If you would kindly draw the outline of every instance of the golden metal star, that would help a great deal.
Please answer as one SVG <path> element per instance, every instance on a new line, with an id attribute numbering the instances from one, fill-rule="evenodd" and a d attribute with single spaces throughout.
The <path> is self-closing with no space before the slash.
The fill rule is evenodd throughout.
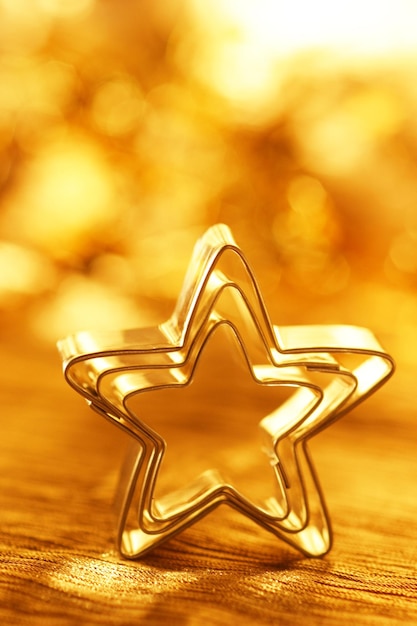
<path id="1" fill-rule="evenodd" d="M 178 302 L 171 319 L 157 327 L 112 333 L 79 333 L 59 342 L 67 381 L 85 397 L 92 407 L 135 439 L 136 445 L 124 469 L 120 488 L 121 504 L 118 538 L 118 547 L 125 557 L 134 558 L 142 555 L 196 521 L 223 502 L 230 505 L 305 554 L 315 556 L 326 554 L 332 543 L 331 527 L 320 486 L 307 447 L 307 440 L 368 396 L 386 381 L 393 372 L 394 364 L 369 330 L 350 326 L 276 326 L 271 323 L 255 278 L 243 254 L 225 225 L 217 225 L 208 230 L 196 246 Z M 222 325 L 227 325 L 239 343 L 253 379 L 259 386 L 283 386 L 295 389 L 291 397 L 261 421 L 268 461 L 274 470 L 276 491 L 261 504 L 254 504 L 215 469 L 208 469 L 193 482 L 159 499 L 155 498 L 155 488 L 166 446 L 164 439 L 137 416 L 129 406 L 129 401 L 134 395 L 153 390 L 189 385 L 200 356 L 214 331 Z"/>

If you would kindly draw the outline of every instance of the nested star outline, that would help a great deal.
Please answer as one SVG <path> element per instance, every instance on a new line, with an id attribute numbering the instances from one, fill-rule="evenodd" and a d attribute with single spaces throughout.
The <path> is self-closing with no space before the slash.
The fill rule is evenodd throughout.
<path id="1" fill-rule="evenodd" d="M 249 264 L 226 225 L 218 225 L 208 230 L 196 246 L 177 305 L 171 318 L 159 327 L 103 334 L 79 333 L 60 342 L 59 348 L 63 357 L 65 375 L 69 383 L 84 396 L 94 409 L 120 427 L 136 440 L 137 445 L 125 467 L 119 492 L 122 496 L 117 543 L 120 551 L 127 558 L 137 558 L 179 532 L 222 503 L 227 503 L 302 552 L 312 556 L 324 555 L 332 545 L 332 532 L 323 496 L 307 445 L 307 440 L 367 397 L 383 384 L 394 371 L 393 361 L 367 329 L 349 326 L 311 326 L 277 327 L 271 323 L 257 283 Z M 166 444 L 162 437 L 147 426 L 129 407 L 131 396 L 148 391 L 190 384 L 199 357 L 212 333 L 220 324 L 227 324 L 232 330 L 241 347 L 253 378 L 259 385 L 287 385 L 298 389 L 289 401 L 261 421 L 275 470 L 277 492 L 261 507 L 254 505 L 230 484 L 225 484 L 214 470 L 210 470 L 191 485 L 157 501 L 153 495 Z M 344 363 L 347 355 L 357 360 L 354 368 Z"/>

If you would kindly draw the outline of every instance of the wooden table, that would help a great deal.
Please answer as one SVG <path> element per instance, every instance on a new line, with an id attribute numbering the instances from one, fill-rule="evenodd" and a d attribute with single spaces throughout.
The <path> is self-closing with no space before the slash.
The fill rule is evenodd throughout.
<path id="1" fill-rule="evenodd" d="M 119 471 L 129 438 L 90 410 L 64 382 L 56 349 L 37 344 L 16 322 L 4 325 L 1 358 L 2 437 L 1 442 L 0 623 L 4 625 L 141 624 L 247 624 L 388 625 L 417 623 L 417 474 L 415 368 L 412 362 L 399 362 L 397 374 L 382 390 L 313 440 L 311 446 L 333 523 L 335 542 L 331 553 L 322 559 L 308 559 L 241 516 L 222 507 L 140 561 L 123 561 L 114 550 L 115 522 L 111 505 Z M 220 402 L 216 409 L 228 416 L 239 391 L 230 386 L 229 402 Z M 202 409 L 192 398 L 188 401 L 191 437 L 195 420 Z M 166 440 L 175 442 L 176 424 L 166 420 Z M 396 345 L 396 337 L 390 336 L 387 347 Z M 238 447 L 242 455 L 246 444 L 239 442 Z M 225 433 L 225 446 L 233 445 Z"/>

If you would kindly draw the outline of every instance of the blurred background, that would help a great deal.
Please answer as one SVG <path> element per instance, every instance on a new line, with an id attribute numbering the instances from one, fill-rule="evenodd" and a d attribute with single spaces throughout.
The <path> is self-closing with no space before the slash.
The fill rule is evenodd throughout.
<path id="1" fill-rule="evenodd" d="M 0 310 L 5 325 L 51 345 L 59 338 L 82 328 L 116 328 L 156 324 L 171 313 L 195 241 L 213 222 L 227 223 L 253 264 L 274 323 L 349 323 L 370 326 L 401 362 L 415 363 L 414 347 L 417 339 L 417 45 L 416 33 L 417 3 L 405 0 L 352 0 L 348 3 L 264 0 L 39 0 L 0 0 Z"/>

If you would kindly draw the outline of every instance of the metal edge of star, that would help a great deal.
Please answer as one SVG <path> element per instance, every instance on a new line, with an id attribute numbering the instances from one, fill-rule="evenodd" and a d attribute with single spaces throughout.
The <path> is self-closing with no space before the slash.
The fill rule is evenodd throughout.
<path id="1" fill-rule="evenodd" d="M 122 471 L 118 494 L 120 511 L 117 544 L 122 556 L 136 559 L 190 525 L 222 503 L 230 505 L 306 555 L 320 556 L 328 552 L 332 544 L 332 531 L 323 495 L 307 445 L 308 439 L 360 403 L 383 384 L 394 372 L 394 362 L 367 328 L 339 325 L 313 326 L 276 326 L 271 323 L 258 285 L 250 267 L 227 226 L 219 224 L 210 228 L 196 245 L 176 307 L 170 319 L 157 327 L 110 332 L 79 332 L 58 342 L 66 380 L 96 411 L 133 437 L 135 443 Z M 187 385 L 191 382 L 199 357 L 214 331 L 223 323 L 231 330 L 236 339 L 255 382 L 261 385 L 284 386 L 297 389 L 290 398 L 260 422 L 269 464 L 274 470 L 276 493 L 261 504 L 250 501 L 214 469 L 207 470 L 192 483 L 158 499 L 154 495 L 159 470 L 166 446 L 164 439 L 141 420 L 128 404 L 133 396 L 147 391 Z"/>

